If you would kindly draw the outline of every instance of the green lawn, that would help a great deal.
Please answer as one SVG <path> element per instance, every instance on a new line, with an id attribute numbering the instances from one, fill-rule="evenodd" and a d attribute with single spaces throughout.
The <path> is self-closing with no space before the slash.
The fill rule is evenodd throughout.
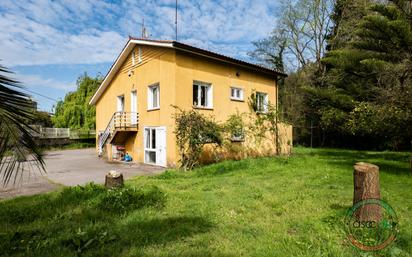
<path id="1" fill-rule="evenodd" d="M 0 202 L 0 256 L 206 256 L 409 256 L 412 252 L 412 174 L 409 169 L 409 153 L 354 151 L 321 149 L 295 148 L 293 157 L 251 159 L 240 161 L 230 161 L 204 167 L 191 172 L 168 171 L 156 177 L 139 177 L 127 182 L 127 190 L 107 193 L 101 186 L 91 185 L 84 187 L 67 188 L 60 192 Z M 347 209 L 351 206 L 353 190 L 352 165 L 357 161 L 368 161 L 380 166 L 381 195 L 396 211 L 401 225 L 397 240 L 388 248 L 372 255 L 360 251 L 350 245 L 346 239 L 342 220 Z"/>

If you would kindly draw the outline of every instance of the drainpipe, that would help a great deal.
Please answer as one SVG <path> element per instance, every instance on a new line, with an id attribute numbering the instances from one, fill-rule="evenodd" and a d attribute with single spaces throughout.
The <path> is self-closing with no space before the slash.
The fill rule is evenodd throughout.
<path id="1" fill-rule="evenodd" d="M 279 85 L 278 86 L 279 79 L 277 75 L 276 75 L 275 79 L 276 83 L 275 87 L 276 93 L 276 110 L 275 119 L 275 123 L 276 129 L 275 127 L 276 134 L 275 132 L 276 140 L 275 138 L 276 155 L 278 155 L 280 154 L 279 143 L 279 139 L 278 122 L 278 114 L 279 116 L 278 109 L 278 101 L 279 101 L 278 97 L 278 93 Z"/>

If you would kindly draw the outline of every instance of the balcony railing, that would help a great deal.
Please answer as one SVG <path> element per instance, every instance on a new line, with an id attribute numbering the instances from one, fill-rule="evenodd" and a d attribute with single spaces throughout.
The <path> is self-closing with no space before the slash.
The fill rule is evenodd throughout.
<path id="1" fill-rule="evenodd" d="M 113 129 L 122 128 L 130 128 L 137 127 L 138 121 L 138 113 L 136 112 L 115 112 L 113 118 Z"/>

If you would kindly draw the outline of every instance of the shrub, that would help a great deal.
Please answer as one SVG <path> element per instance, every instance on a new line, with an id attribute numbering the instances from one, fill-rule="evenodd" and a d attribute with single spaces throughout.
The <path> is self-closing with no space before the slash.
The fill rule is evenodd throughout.
<path id="1" fill-rule="evenodd" d="M 65 201 L 72 202 L 76 202 L 82 200 L 91 199 L 89 198 L 97 197 L 104 192 L 105 192 L 105 188 L 101 185 L 96 184 L 92 182 L 85 185 L 86 186 L 81 186 L 67 187 L 62 190 L 60 197 Z"/>
<path id="2" fill-rule="evenodd" d="M 109 189 L 100 201 L 99 206 L 101 209 L 109 212 L 124 213 L 132 210 L 150 206 L 159 207 L 163 207 L 166 199 L 165 195 L 161 190 L 156 187 L 152 187 L 146 190 L 139 189 L 126 187 L 119 188 Z"/>
<path id="3" fill-rule="evenodd" d="M 176 107 L 178 112 L 175 116 L 175 121 L 176 127 L 174 132 L 176 135 L 176 139 L 180 156 L 181 169 L 188 170 L 192 169 L 199 164 L 204 144 L 213 144 L 222 145 L 222 129 L 214 120 L 201 114 L 194 110 L 184 111 Z"/>
<path id="4" fill-rule="evenodd" d="M 245 138 L 245 124 L 243 120 L 243 114 L 240 114 L 236 113 L 238 114 L 233 114 L 229 116 L 228 120 L 226 121 L 224 125 L 224 129 L 226 133 L 226 136 L 229 141 L 243 141 Z"/>
<path id="5" fill-rule="evenodd" d="M 62 244 L 67 247 L 75 251 L 79 254 L 84 252 L 92 248 L 102 247 L 103 246 L 109 244 L 114 240 L 116 240 L 117 236 L 113 234 L 109 234 L 107 230 L 92 225 L 87 227 L 83 229 L 79 227 L 78 229 L 67 235 L 67 239 L 63 240 Z"/>

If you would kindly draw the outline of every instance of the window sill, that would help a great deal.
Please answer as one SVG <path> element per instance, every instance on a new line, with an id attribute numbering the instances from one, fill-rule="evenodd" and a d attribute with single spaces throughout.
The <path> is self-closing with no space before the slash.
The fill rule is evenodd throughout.
<path id="1" fill-rule="evenodd" d="M 193 106 L 194 109 L 207 110 L 213 110 L 213 107 L 207 107 L 197 106 Z"/>
<path id="2" fill-rule="evenodd" d="M 147 109 L 148 112 L 153 111 L 160 110 L 160 107 L 155 107 L 157 108 L 153 108 Z"/>
<path id="3" fill-rule="evenodd" d="M 231 101 L 244 102 L 244 100 L 242 99 L 234 98 L 230 98 Z"/>

